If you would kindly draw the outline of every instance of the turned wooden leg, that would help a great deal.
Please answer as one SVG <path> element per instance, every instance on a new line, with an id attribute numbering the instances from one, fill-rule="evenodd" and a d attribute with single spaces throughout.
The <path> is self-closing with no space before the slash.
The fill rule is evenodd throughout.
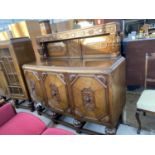
<path id="1" fill-rule="evenodd" d="M 37 105 L 37 109 L 36 107 L 38 115 L 42 115 L 42 113 L 45 108 L 42 107 L 44 106 L 39 105 L 38 107 Z"/>
<path id="2" fill-rule="evenodd" d="M 17 99 L 14 100 L 15 106 L 17 108 L 19 108 L 19 100 Z"/>
<path id="3" fill-rule="evenodd" d="M 52 111 L 50 115 L 51 118 L 54 124 L 58 124 L 58 121 L 56 121 L 60 118 L 58 117 L 61 117 L 61 115 L 56 113 L 57 112 Z"/>
<path id="4" fill-rule="evenodd" d="M 116 133 L 117 128 L 116 130 L 116 128 L 112 128 L 106 127 L 105 130 L 105 134 L 108 135 L 115 135 Z"/>
<path id="5" fill-rule="evenodd" d="M 138 134 L 140 134 L 141 128 L 141 123 L 139 115 L 140 115 L 140 111 L 138 110 L 137 109 L 135 116 L 138 123 L 137 135 Z"/>
<path id="6" fill-rule="evenodd" d="M 35 110 L 34 102 L 31 101 L 31 112 L 34 112 Z"/>
<path id="7" fill-rule="evenodd" d="M 34 112 L 35 110 L 35 104 L 33 100 L 29 99 L 28 102 L 28 106 L 31 112 Z"/>

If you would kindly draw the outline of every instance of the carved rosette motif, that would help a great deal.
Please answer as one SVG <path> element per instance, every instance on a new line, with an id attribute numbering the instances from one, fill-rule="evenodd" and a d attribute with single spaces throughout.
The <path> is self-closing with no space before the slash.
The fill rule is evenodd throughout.
<path id="1" fill-rule="evenodd" d="M 94 92 L 90 89 L 92 88 L 84 88 L 81 92 L 83 103 L 84 105 L 87 110 L 94 110 L 96 106 L 95 101 Z"/>
<path id="2" fill-rule="evenodd" d="M 55 84 L 50 84 L 51 90 L 51 95 L 53 99 L 59 103 L 61 100 L 58 88 Z"/>

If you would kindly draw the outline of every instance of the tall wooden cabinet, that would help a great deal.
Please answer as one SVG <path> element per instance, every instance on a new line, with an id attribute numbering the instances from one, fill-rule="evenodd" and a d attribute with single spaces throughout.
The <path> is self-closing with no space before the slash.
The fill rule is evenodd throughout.
<path id="1" fill-rule="evenodd" d="M 7 41 L 1 41 L 0 44 L 0 95 L 3 96 L 8 96 L 12 98 L 13 99 L 20 99 L 24 100 L 26 99 L 30 99 L 26 84 L 25 83 L 24 75 L 23 74 L 22 65 L 26 63 L 31 63 L 29 62 L 35 61 L 35 57 L 31 42 L 29 38 L 20 38 L 16 39 L 12 39 Z"/>
<path id="2" fill-rule="evenodd" d="M 93 122 L 107 126 L 107 132 L 115 133 L 116 131 L 117 125 L 125 103 L 125 59 L 120 56 L 120 49 L 119 26 L 117 23 L 110 23 L 110 24 L 95 26 L 89 28 L 73 30 L 49 35 L 42 37 L 38 37 L 37 41 L 40 46 L 38 50 L 42 57 L 42 62 L 30 63 L 23 66 L 25 76 L 32 99 L 37 102 L 41 102 L 43 106 L 52 112 L 51 117 L 54 121 L 58 121 L 58 116 L 63 115 L 72 116 L 74 119 L 73 125 L 77 131 L 83 131 L 85 130 L 83 126 L 85 122 Z"/>

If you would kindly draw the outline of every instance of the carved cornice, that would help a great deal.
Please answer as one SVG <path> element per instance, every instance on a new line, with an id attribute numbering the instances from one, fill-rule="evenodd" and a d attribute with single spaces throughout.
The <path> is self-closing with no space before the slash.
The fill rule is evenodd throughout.
<path id="1" fill-rule="evenodd" d="M 95 26 L 87 28 L 79 29 L 77 29 L 66 31 L 53 34 L 51 34 L 44 36 L 37 37 L 37 41 L 39 44 L 47 42 L 58 41 L 70 39 L 81 38 L 85 37 L 89 37 L 99 35 L 112 34 L 116 34 L 120 31 L 120 27 L 119 23 L 112 22 L 114 23 L 111 23 L 100 25 Z"/>

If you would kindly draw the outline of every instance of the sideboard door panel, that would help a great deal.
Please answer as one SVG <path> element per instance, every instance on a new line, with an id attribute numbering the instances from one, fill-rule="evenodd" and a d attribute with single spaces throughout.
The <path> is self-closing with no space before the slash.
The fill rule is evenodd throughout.
<path id="1" fill-rule="evenodd" d="M 107 91 L 106 80 L 104 76 L 98 76 L 100 77 L 95 76 L 91 76 L 79 75 L 71 82 L 71 86 L 72 90 L 71 91 L 73 94 L 74 112 L 76 116 L 76 117 L 90 119 L 88 120 L 100 121 L 104 120 L 105 116 L 106 118 L 108 114 L 107 103 Z"/>
<path id="2" fill-rule="evenodd" d="M 47 73 L 46 77 L 44 81 L 44 86 L 46 91 L 48 103 L 48 106 L 51 107 L 52 110 L 55 110 L 59 112 L 63 112 L 67 110 L 68 108 L 68 102 L 67 95 L 66 84 L 64 80 L 64 76 L 63 74 L 59 74 Z"/>
<path id="3" fill-rule="evenodd" d="M 29 90 L 31 97 L 33 100 L 34 101 L 39 102 L 43 102 L 44 100 L 42 89 L 42 86 L 41 86 L 39 73 L 35 71 L 25 71 L 25 75 Z"/>

